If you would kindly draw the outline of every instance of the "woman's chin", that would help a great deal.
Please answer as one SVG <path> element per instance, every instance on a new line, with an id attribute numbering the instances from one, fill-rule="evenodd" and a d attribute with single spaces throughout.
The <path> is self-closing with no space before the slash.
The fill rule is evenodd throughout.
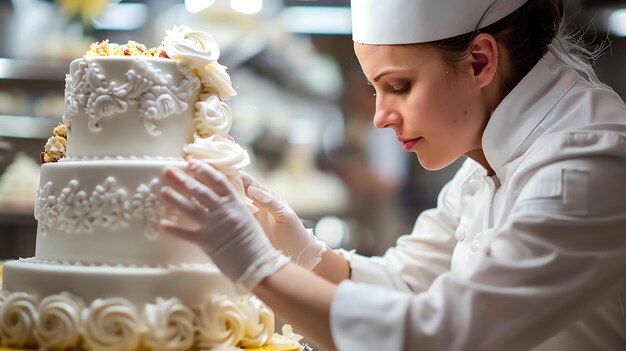
<path id="1" fill-rule="evenodd" d="M 446 167 L 458 159 L 458 157 L 454 158 L 452 157 L 429 155 L 424 155 L 416 152 L 417 157 L 419 162 L 424 169 L 431 171 L 437 171 L 442 169 Z"/>

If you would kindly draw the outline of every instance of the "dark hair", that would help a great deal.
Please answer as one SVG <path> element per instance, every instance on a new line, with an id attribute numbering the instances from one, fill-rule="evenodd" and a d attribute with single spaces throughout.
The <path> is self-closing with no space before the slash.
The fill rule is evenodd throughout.
<path id="1" fill-rule="evenodd" d="M 510 92 L 547 52 L 550 45 L 557 35 L 561 24 L 561 11 L 557 0 L 529 0 L 516 11 L 495 23 L 481 29 L 462 35 L 428 43 L 438 49 L 442 55 L 445 62 L 454 67 L 455 63 L 466 57 L 471 51 L 471 45 L 478 34 L 483 33 L 492 35 L 500 45 L 504 47 L 509 54 L 509 65 L 510 69 L 502 82 L 506 93 Z"/>

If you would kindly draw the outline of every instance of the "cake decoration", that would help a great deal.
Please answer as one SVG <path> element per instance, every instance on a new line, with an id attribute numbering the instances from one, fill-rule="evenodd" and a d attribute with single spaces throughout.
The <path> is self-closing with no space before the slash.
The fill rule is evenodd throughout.
<path id="1" fill-rule="evenodd" d="M 9 294 L 3 291 L 4 298 L 0 298 L 0 343 L 4 346 L 18 348 L 29 348 L 38 344 L 43 349 L 54 349 L 121 350 L 186 351 L 195 346 L 206 350 L 231 346 L 257 348 L 267 344 L 275 336 L 279 345 L 298 345 L 295 334 L 288 334 L 282 337 L 274 333 L 274 316 L 255 296 L 244 296 L 237 302 L 221 297 L 208 300 L 199 306 L 187 307 L 177 298 L 156 298 L 155 303 L 148 303 L 139 308 L 126 299 L 119 297 L 94 300 L 88 305 L 79 297 L 66 292 L 49 296 L 39 301 L 34 295 L 21 292 Z"/>
<path id="2" fill-rule="evenodd" d="M 42 163 L 34 214 L 38 221 L 35 257 L 8 262 L 4 266 L 0 296 L 0 347 L 64 350 L 148 351 L 257 348 L 273 349 L 274 317 L 272 311 L 253 295 L 245 294 L 217 268 L 200 248 L 173 236 L 161 235 L 158 223 L 164 217 L 185 221 L 184 216 L 160 204 L 161 180 L 167 168 L 187 169 L 187 159 L 197 159 L 211 164 L 226 175 L 243 199 L 251 203 L 245 196 L 239 171 L 250 164 L 250 155 L 229 135 L 233 114 L 225 101 L 236 94 L 225 66 L 218 63 L 220 53 L 218 44 L 207 34 L 181 25 L 169 30 L 158 48 L 148 48 L 136 42 L 118 45 L 105 40 L 92 45 L 83 57 L 72 61 L 66 78 L 63 123 L 54 129 L 41 155 Z"/>
<path id="3" fill-rule="evenodd" d="M 39 223 L 41 235 L 46 235 L 51 228 L 58 228 L 69 233 L 91 233 L 98 227 L 116 230 L 127 226 L 131 217 L 135 217 L 144 221 L 146 238 L 155 239 L 159 234 L 157 228 L 159 219 L 163 211 L 157 197 L 160 182 L 155 178 L 148 184 L 142 184 L 131 194 L 125 189 L 120 187 L 115 177 L 108 177 L 103 184 L 99 185 L 89 194 L 81 189 L 79 181 L 73 179 L 60 192 L 59 196 L 52 195 L 53 183 L 48 181 L 40 190 L 35 205 L 35 218 Z"/>
<path id="4" fill-rule="evenodd" d="M 67 125 L 61 123 L 55 127 L 52 132 L 52 136 L 48 139 L 44 147 L 44 150 L 41 155 L 41 162 L 43 163 L 56 162 L 65 157 L 66 152 L 67 140 Z"/>

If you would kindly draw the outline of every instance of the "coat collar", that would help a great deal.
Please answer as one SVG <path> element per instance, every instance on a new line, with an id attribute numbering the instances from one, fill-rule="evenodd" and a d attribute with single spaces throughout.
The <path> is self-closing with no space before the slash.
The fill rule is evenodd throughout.
<path id="1" fill-rule="evenodd" d="M 487 160 L 496 173 L 505 165 L 525 152 L 528 148 L 541 134 L 542 130 L 538 127 L 547 115 L 575 84 L 580 78 L 577 72 L 557 59 L 552 53 L 548 52 L 499 105 L 492 114 L 483 134 L 482 141 L 483 151 Z"/>

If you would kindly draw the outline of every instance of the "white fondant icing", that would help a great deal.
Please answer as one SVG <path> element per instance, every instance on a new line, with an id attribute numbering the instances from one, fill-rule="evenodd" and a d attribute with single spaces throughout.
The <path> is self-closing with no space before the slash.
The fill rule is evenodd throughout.
<path id="1" fill-rule="evenodd" d="M 160 179 L 168 167 L 183 169 L 187 168 L 187 163 L 174 161 L 122 160 L 112 161 L 93 161 L 50 163 L 42 165 L 40 185 L 42 185 L 36 205 L 37 217 L 40 221 L 37 238 L 36 258 L 46 260 L 121 265 L 157 265 L 206 263 L 210 261 L 203 251 L 195 245 L 170 235 L 159 234 L 156 214 L 161 213 L 159 206 L 159 183 L 154 179 Z M 111 194 L 110 200 L 98 202 L 94 200 L 93 205 L 83 206 L 81 212 L 84 216 L 76 220 L 90 223 L 92 230 L 88 232 L 75 230 L 71 232 L 60 225 L 62 216 L 73 218 L 75 202 L 69 201 L 75 198 L 62 197 L 63 188 L 69 187 L 70 181 L 76 181 L 78 185 L 76 192 L 84 191 L 87 204 L 93 203 L 89 199 L 96 188 Z M 100 208 L 102 213 L 109 213 L 107 201 L 112 202 L 111 209 L 118 209 L 111 218 L 118 218 L 118 224 L 98 219 Z M 172 211 L 163 208 L 163 215 L 169 218 L 173 215 Z M 103 186 L 108 177 L 115 179 L 115 183 L 110 182 L 108 188 Z M 126 195 L 114 196 L 118 190 L 124 190 Z M 73 206 L 56 206 L 58 202 L 63 205 L 67 203 Z"/>
<path id="2" fill-rule="evenodd" d="M 125 113 L 130 105 L 139 105 L 139 111 L 138 117 L 142 120 L 147 131 L 153 135 L 159 135 L 161 131 L 156 123 L 162 119 L 177 113 L 181 113 L 188 109 L 188 101 L 200 85 L 199 79 L 192 74 L 190 70 L 182 65 L 177 65 L 185 77 L 177 83 L 171 74 L 163 74 L 144 58 L 134 60 L 126 75 L 128 82 L 120 85 L 114 81 L 107 81 L 100 67 L 98 59 L 89 58 L 85 56 L 83 60 L 88 64 L 77 66 L 85 72 L 75 72 L 76 79 L 86 77 L 75 85 L 70 75 L 66 76 L 66 102 L 65 121 L 71 125 L 73 117 L 79 112 L 81 108 L 85 108 L 89 121 L 88 126 L 90 131 L 95 133 L 103 130 L 102 122 L 104 118 L 111 116 Z M 84 95 L 88 97 L 85 103 Z"/>
<path id="3" fill-rule="evenodd" d="M 194 107 L 201 90 L 200 81 L 195 72 L 184 64 L 168 59 L 137 57 L 86 57 L 72 61 L 70 65 L 70 73 L 66 78 L 66 108 L 64 120 L 68 127 L 67 157 L 145 156 L 166 157 L 179 157 L 183 155 L 182 147 L 190 142 L 194 129 Z"/>
<path id="4" fill-rule="evenodd" d="M 148 156 L 113 156 L 91 157 L 75 157 L 66 157 L 62 158 L 57 162 L 66 162 L 89 161 L 102 161 L 121 160 L 154 161 L 184 161 L 184 158 L 180 157 L 170 157 Z"/>

